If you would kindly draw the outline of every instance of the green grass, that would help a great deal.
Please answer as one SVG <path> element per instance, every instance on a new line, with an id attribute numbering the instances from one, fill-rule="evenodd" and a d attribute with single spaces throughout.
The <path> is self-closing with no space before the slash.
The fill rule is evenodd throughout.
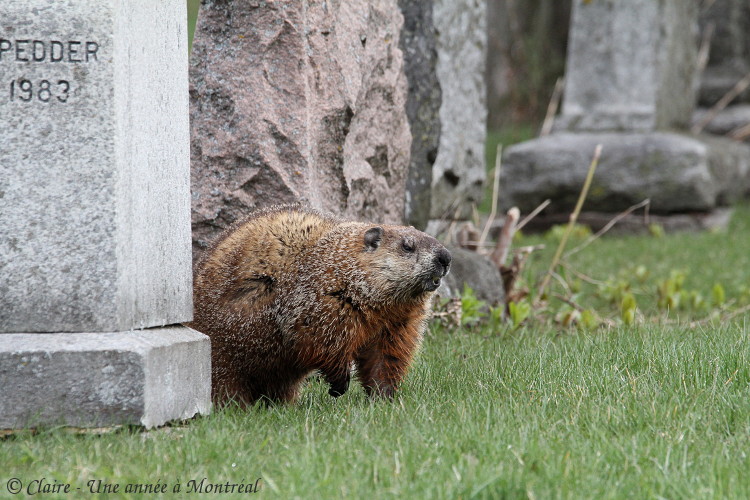
<path id="1" fill-rule="evenodd" d="M 187 23 L 188 27 L 188 39 L 189 51 L 192 47 L 192 43 L 197 20 L 199 10 L 200 6 L 200 0 L 187 0 L 187 13 L 188 19 Z"/>
<path id="2" fill-rule="evenodd" d="M 327 396 L 321 384 L 312 383 L 297 406 L 222 411 L 180 426 L 143 433 L 132 429 L 108 435 L 72 435 L 57 429 L 7 438 L 0 448 L 5 478 L 16 477 L 26 481 L 44 476 L 85 488 L 91 478 L 122 484 L 156 482 L 172 485 L 206 477 L 210 482 L 251 482 L 262 476 L 262 494 L 287 498 L 369 498 L 374 494 L 412 498 L 567 498 L 746 497 L 750 492 L 746 452 L 750 449 L 750 332 L 747 326 L 735 325 L 712 330 L 649 328 L 620 330 L 604 335 L 558 335 L 554 332 L 526 331 L 514 336 L 486 336 L 465 332 L 434 331 L 426 338 L 424 351 L 395 403 L 371 403 L 356 388 L 336 402 Z"/>
<path id="3" fill-rule="evenodd" d="M 568 259 L 571 268 L 599 281 L 627 282 L 637 301 L 639 310 L 651 318 L 661 312 L 657 309 L 657 285 L 669 277 L 674 270 L 685 274 L 684 289 L 701 295 L 709 303 L 712 289 L 717 282 L 726 290 L 727 306 L 742 307 L 750 301 L 750 205 L 737 207 L 727 230 L 698 233 L 678 233 L 662 237 L 636 236 L 605 237 L 595 241 L 592 245 Z M 521 237 L 516 245 L 545 244 L 545 249 L 533 253 L 524 277 L 527 283 L 538 283 L 542 273 L 546 271 L 559 240 L 539 235 Z M 607 307 L 596 286 L 581 280 L 580 300 L 583 306 L 601 310 Z M 699 319 L 708 315 L 712 309 L 695 311 L 683 304 L 680 308 L 669 312 L 670 319 Z M 646 278 L 641 281 L 635 278 L 635 269 L 640 266 L 646 269 Z M 564 290 L 557 281 L 552 280 L 552 291 L 564 295 Z M 584 240 L 575 238 L 567 244 L 568 251 Z M 576 278 L 572 272 L 563 273 L 571 281 Z M 553 299 L 551 305 L 562 303 Z"/>
<path id="4" fill-rule="evenodd" d="M 298 405 L 242 410 L 231 407 L 180 425 L 145 432 L 134 427 L 103 435 L 73 434 L 57 428 L 15 434 L 0 441 L 0 497 L 9 497 L 5 486 L 8 478 L 59 480 L 86 489 L 88 481 L 99 479 L 124 486 L 130 483 L 182 484 L 203 478 L 212 483 L 252 483 L 260 476 L 264 498 L 370 498 L 374 496 L 418 498 L 747 498 L 750 488 L 750 325 L 740 316 L 730 323 L 694 328 L 649 324 L 586 333 L 552 327 L 526 326 L 515 332 L 433 327 L 426 336 L 421 353 L 394 403 L 368 401 L 356 383 L 340 400 L 331 399 L 320 381 L 310 381 Z M 728 233 L 601 239 L 579 256 L 578 266 L 593 275 L 605 275 L 643 261 L 654 271 L 688 267 L 691 286 L 701 287 L 717 280 L 725 283 L 730 300 L 735 287 L 750 281 L 750 208 L 741 208 Z M 544 267 L 540 260 L 529 271 Z"/>

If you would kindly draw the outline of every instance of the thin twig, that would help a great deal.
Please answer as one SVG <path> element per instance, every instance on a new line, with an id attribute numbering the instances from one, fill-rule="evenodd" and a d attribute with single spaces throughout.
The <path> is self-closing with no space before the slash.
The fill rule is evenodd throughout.
<path id="1" fill-rule="evenodd" d="M 559 105 L 562 93 L 563 85 L 564 81 L 562 77 L 557 79 L 557 80 L 551 97 L 539 136 L 542 137 L 546 136 L 550 134 Z"/>
<path id="2" fill-rule="evenodd" d="M 480 237 L 479 246 L 482 247 L 489 232 L 490 227 L 496 215 L 499 186 L 500 175 L 502 159 L 502 144 L 498 144 L 496 154 L 496 159 L 494 173 L 493 189 L 491 210 Z"/>
<path id="3" fill-rule="evenodd" d="M 561 260 L 560 265 L 572 273 L 577 277 L 583 281 L 596 286 L 601 286 L 605 284 L 603 281 L 592 278 L 585 274 L 580 272 L 575 269 L 569 264 L 563 260 Z"/>
<path id="4" fill-rule="evenodd" d="M 582 306 L 571 299 L 568 298 L 560 294 L 554 293 L 553 292 L 552 296 L 565 303 L 569 305 L 575 309 L 581 312 L 585 309 Z"/>
<path id="5" fill-rule="evenodd" d="M 516 249 L 514 253 L 521 253 L 530 254 L 538 250 L 542 250 L 547 247 L 546 246 L 545 244 L 539 244 L 535 245 L 532 245 L 520 247 Z"/>
<path id="6" fill-rule="evenodd" d="M 750 123 L 744 125 L 736 127 L 736 128 L 729 132 L 728 136 L 732 139 L 737 140 L 743 140 L 750 136 Z"/>
<path id="7" fill-rule="evenodd" d="M 615 224 L 632 213 L 634 211 L 650 204 L 650 199 L 646 199 L 641 202 L 630 207 L 610 220 L 605 226 L 582 243 L 569 251 L 564 256 L 565 259 L 585 248 L 611 229 Z"/>
<path id="8" fill-rule="evenodd" d="M 737 317 L 750 311 L 750 304 L 738 309 L 730 313 L 720 317 L 719 321 L 722 323 L 725 323 Z M 709 317 L 693 322 L 691 322 L 690 326 L 695 326 L 707 324 L 712 322 L 713 318 Z"/>
<path id="9" fill-rule="evenodd" d="M 458 246 L 474 251 L 478 251 L 479 232 L 472 222 L 464 222 L 456 233 L 455 237 Z"/>
<path id="10" fill-rule="evenodd" d="M 520 230 L 529 222 L 548 206 L 551 202 L 551 200 L 547 199 L 538 206 L 528 215 L 516 226 L 516 231 Z"/>
<path id="11" fill-rule="evenodd" d="M 688 327 L 693 328 L 706 325 L 714 322 L 725 323 L 733 319 L 738 316 L 745 314 L 750 311 L 750 304 L 749 304 L 723 315 L 717 318 L 713 316 L 709 316 L 698 320 L 694 320 L 687 323 Z M 684 321 L 680 319 L 674 319 L 662 316 L 652 318 L 652 321 L 661 325 L 685 325 Z"/>
<path id="12" fill-rule="evenodd" d="M 711 42 L 715 28 L 715 24 L 711 22 L 706 25 L 706 26 L 703 32 L 697 60 L 696 71 L 696 75 L 701 75 L 705 69 L 707 65 L 709 57 Z"/>
<path id="13" fill-rule="evenodd" d="M 452 243 L 452 239 L 455 229 L 460 211 L 460 207 L 457 207 L 453 219 L 450 224 L 447 231 L 446 242 L 448 244 Z"/>
<path id="14" fill-rule="evenodd" d="M 513 207 L 508 210 L 505 221 L 496 245 L 490 256 L 490 258 L 499 270 L 504 265 L 514 236 L 516 231 L 516 225 L 520 216 L 520 212 L 517 207 Z"/>
<path id="15" fill-rule="evenodd" d="M 584 184 L 573 212 L 553 258 L 548 271 L 545 275 L 538 291 L 536 302 L 540 301 L 559 262 L 568 239 L 577 220 L 587 195 L 597 166 L 601 155 L 602 145 L 597 144 Z"/>
<path id="16" fill-rule="evenodd" d="M 750 86 L 750 73 L 748 73 L 711 108 L 696 122 L 691 129 L 692 134 L 698 134 L 733 100 L 746 89 Z"/>
<path id="17" fill-rule="evenodd" d="M 556 272 L 552 272 L 551 275 L 565 290 L 569 295 L 570 293 L 570 287 L 566 280 Z"/>

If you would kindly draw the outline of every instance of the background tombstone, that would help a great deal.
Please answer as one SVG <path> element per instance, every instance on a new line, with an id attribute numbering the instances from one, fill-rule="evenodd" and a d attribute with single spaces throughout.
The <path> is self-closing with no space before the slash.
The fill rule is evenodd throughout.
<path id="1" fill-rule="evenodd" d="M 210 353 L 208 337 L 183 327 L 165 327 L 192 319 L 192 289 L 190 248 L 186 14 L 184 0 L 147 1 L 77 0 L 62 3 L 45 0 L 7 0 L 0 5 L 0 151 L 0 357 L 0 428 L 47 424 L 85 426 L 130 423 L 152 426 L 210 410 Z"/>
<path id="2" fill-rule="evenodd" d="M 603 152 L 585 209 L 605 212 L 619 212 L 647 198 L 651 199 L 651 210 L 656 213 L 705 212 L 731 202 L 748 190 L 748 152 L 744 147 L 726 142 L 706 141 L 679 131 L 687 129 L 694 106 L 696 81 L 698 7 L 696 3 L 679 0 L 641 0 L 625 3 L 614 0 L 577 1 L 573 7 L 562 114 L 556 121 L 554 134 L 507 148 L 504 155 L 504 181 L 500 202 L 505 206 L 517 205 L 524 211 L 530 211 L 547 198 L 553 199 L 552 212 L 564 213 L 571 210 L 580 191 L 596 144 L 603 143 Z"/>
<path id="3" fill-rule="evenodd" d="M 436 31 L 433 14 L 434 6 L 432 0 L 399 0 L 399 5 L 403 14 L 404 22 L 400 41 L 400 45 L 404 58 L 404 68 L 408 84 L 406 107 L 412 138 L 406 190 L 405 215 L 406 222 L 420 229 L 425 229 L 431 214 L 433 171 L 438 152 L 441 123 L 440 111 L 442 100 L 441 86 L 436 69 L 438 56 Z"/>
<path id="4" fill-rule="evenodd" d="M 706 30 L 710 25 L 713 29 L 713 33 L 710 39 L 710 46 L 708 62 L 700 81 L 699 104 L 703 106 L 712 106 L 750 71 L 750 4 L 744 0 L 716 0 L 705 5 L 700 14 L 700 23 L 702 30 Z M 744 102 L 750 102 L 750 90 L 745 90 L 740 96 L 739 101 Z"/>
<path id="5" fill-rule="evenodd" d="M 700 24 L 704 34 L 710 33 L 709 44 L 709 55 L 706 67 L 701 76 L 698 99 L 699 109 L 695 112 L 694 122 L 701 122 L 705 113 L 729 92 L 750 73 L 750 3 L 744 0 L 717 0 L 708 4 L 701 10 Z M 719 111 L 704 127 L 707 132 L 750 141 L 750 87 L 746 87 L 725 109 Z"/>
<path id="6" fill-rule="evenodd" d="M 437 32 L 437 75 L 442 91 L 440 114 L 441 129 L 437 155 L 433 171 L 431 215 L 432 220 L 447 219 L 467 219 L 471 217 L 472 203 L 480 203 L 483 193 L 483 185 L 486 175 L 485 147 L 487 114 L 485 73 L 487 42 L 486 18 L 487 10 L 486 0 L 434 0 L 433 18 Z"/>

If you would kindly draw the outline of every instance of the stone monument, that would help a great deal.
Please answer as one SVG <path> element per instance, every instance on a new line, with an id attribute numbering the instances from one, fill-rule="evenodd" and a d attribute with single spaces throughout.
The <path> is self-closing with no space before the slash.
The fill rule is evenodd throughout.
<path id="1" fill-rule="evenodd" d="M 47 425 L 99 426 L 117 424 L 159 425 L 170 420 L 210 411 L 210 345 L 206 336 L 177 325 L 192 318 L 186 10 L 184 0 L 147 1 L 73 0 L 62 3 L 49 0 L 7 0 L 0 4 L 0 161 L 0 389 L 0 428 Z"/>
<path id="2" fill-rule="evenodd" d="M 277 203 L 301 201 L 323 210 L 350 218 L 376 220 L 386 223 L 402 223 L 405 209 L 405 190 L 412 138 L 406 112 L 407 83 L 399 40 L 403 19 L 396 0 L 353 0 L 345 2 L 301 2 L 286 0 L 271 2 L 208 0 L 202 3 L 195 34 L 190 70 L 191 140 L 193 188 L 192 214 L 194 254 L 196 258 L 221 229 L 255 209 Z"/>
<path id="3" fill-rule="evenodd" d="M 336 3 L 282 0 L 274 2 L 207 0 L 201 6 L 191 62 L 191 147 L 193 184 L 192 221 L 195 259 L 221 230 L 254 209 L 271 204 L 298 201 L 353 219 L 412 224 L 423 229 L 430 218 L 453 217 L 460 206 L 460 218 L 469 216 L 472 203 L 481 197 L 485 173 L 484 150 L 486 114 L 484 72 L 486 50 L 485 7 L 484 0 L 354 0 Z"/>
<path id="4" fill-rule="evenodd" d="M 706 3 L 699 17 L 701 28 L 705 31 L 710 25 L 713 31 L 709 41 L 709 56 L 705 70 L 701 78 L 699 96 L 699 105 L 711 106 L 724 96 L 730 89 L 750 71 L 750 4 L 744 0 L 717 0 Z M 746 89 L 740 95 L 738 100 L 745 103 L 750 102 L 750 89 Z"/>
<path id="5" fill-rule="evenodd" d="M 694 122 L 703 126 L 705 131 L 712 133 L 750 141 L 750 86 L 746 85 L 726 108 L 720 110 L 716 113 L 707 111 L 730 92 L 750 75 L 750 3 L 744 0 L 717 0 L 707 4 L 701 11 L 700 24 L 709 48 L 707 66 L 701 75 L 698 99 L 699 109 L 695 112 Z M 705 123 L 704 116 L 711 119 Z"/>
<path id="6" fill-rule="evenodd" d="M 442 91 L 440 114 L 441 129 L 437 155 L 433 171 L 431 214 L 431 219 L 470 219 L 472 210 L 472 204 L 481 202 L 483 192 L 483 185 L 486 175 L 485 149 L 487 113 L 485 71 L 487 48 L 487 32 L 486 27 L 487 5 L 485 0 L 434 0 L 433 16 L 437 33 L 437 75 Z"/>
<path id="7" fill-rule="evenodd" d="M 626 3 L 615 0 L 575 0 L 573 7 L 563 105 L 552 135 L 507 148 L 504 155 L 501 206 L 516 205 L 527 213 L 548 197 L 553 199 L 552 212 L 563 213 L 571 211 L 583 183 L 595 146 L 602 143 L 603 152 L 585 207 L 586 211 L 619 212 L 649 197 L 653 213 L 706 212 L 736 200 L 750 188 L 747 177 L 750 167 L 748 152 L 743 146 L 727 142 L 719 143 L 686 134 L 695 103 L 698 7 L 696 3 L 679 0 L 636 0 Z"/>
<path id="8" fill-rule="evenodd" d="M 437 61 L 437 39 L 433 13 L 434 5 L 432 0 L 398 0 L 404 19 L 400 40 L 400 46 L 404 59 L 404 69 L 408 84 L 406 108 L 412 138 L 406 190 L 405 212 L 404 217 L 406 222 L 420 229 L 424 229 L 429 221 L 431 213 L 433 172 L 439 146 L 441 122 L 440 111 L 442 100 L 441 85 L 436 71 Z"/>

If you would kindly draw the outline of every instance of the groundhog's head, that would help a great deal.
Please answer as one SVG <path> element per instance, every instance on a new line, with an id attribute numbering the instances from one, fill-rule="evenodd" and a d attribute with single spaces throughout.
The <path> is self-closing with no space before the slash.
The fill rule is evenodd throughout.
<path id="1" fill-rule="evenodd" d="M 370 275 L 371 283 L 380 291 L 396 300 L 404 300 L 434 291 L 440 286 L 441 280 L 450 270 L 451 256 L 448 250 L 434 238 L 412 227 L 392 226 L 374 226 L 365 230 L 362 237 L 363 249 L 362 257 L 368 269 L 373 271 Z"/>

